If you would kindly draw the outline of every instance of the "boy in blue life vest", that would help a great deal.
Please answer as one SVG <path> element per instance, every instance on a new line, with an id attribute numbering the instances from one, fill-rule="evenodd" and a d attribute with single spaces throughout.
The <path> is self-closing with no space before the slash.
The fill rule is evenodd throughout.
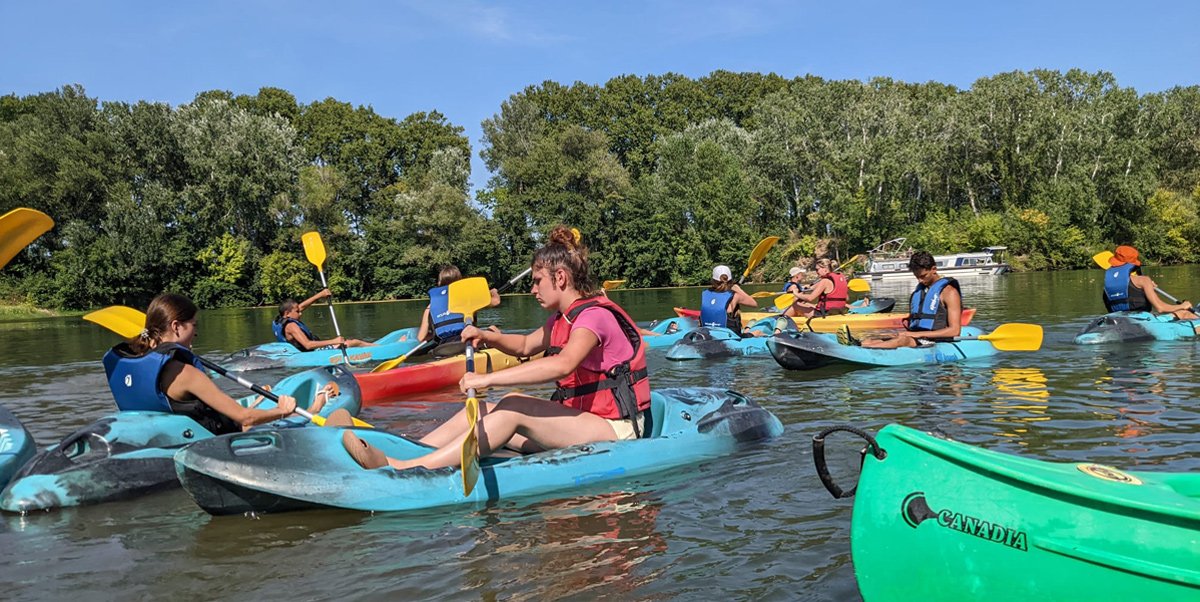
<path id="1" fill-rule="evenodd" d="M 1176 318 L 1185 320 L 1198 319 L 1190 302 L 1186 301 L 1173 305 L 1167 303 L 1158 296 L 1155 282 L 1147 276 L 1141 274 L 1138 250 L 1132 246 L 1122 245 L 1117 247 L 1114 254 L 1109 260 L 1110 267 L 1106 270 L 1102 298 L 1108 312 L 1126 311 L 1153 311 L 1159 313 L 1172 313 Z"/>
<path id="2" fill-rule="evenodd" d="M 924 250 L 913 253 L 909 261 L 909 268 L 919 283 L 910 298 L 910 311 L 905 331 L 899 332 L 888 338 L 868 338 L 861 341 L 863 347 L 885 349 L 919 346 L 923 344 L 953 340 L 961 334 L 961 316 L 963 304 L 959 284 L 955 279 L 939 276 L 933 256 Z M 850 335 L 848 325 L 844 325 L 838 334 L 839 341 L 845 344 L 857 343 Z"/>
<path id="3" fill-rule="evenodd" d="M 329 347 L 359 347 L 374 346 L 374 343 L 367 342 L 356 339 L 345 339 L 341 336 L 325 340 L 319 340 L 300 319 L 304 310 L 319 300 L 331 296 L 330 290 L 325 288 L 300 303 L 292 299 L 286 299 L 281 303 L 277 317 L 273 321 L 272 326 L 277 341 L 289 343 L 301 351 L 309 351 Z"/>

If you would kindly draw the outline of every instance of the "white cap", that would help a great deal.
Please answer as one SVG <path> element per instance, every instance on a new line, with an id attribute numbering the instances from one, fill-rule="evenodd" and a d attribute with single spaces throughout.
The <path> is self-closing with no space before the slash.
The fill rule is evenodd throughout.
<path id="1" fill-rule="evenodd" d="M 807 271 L 801 267 L 795 266 L 789 269 L 789 278 L 794 277 L 798 274 L 802 274 Z"/>
<path id="2" fill-rule="evenodd" d="M 724 276 L 728 279 L 732 280 L 732 275 L 731 271 L 729 267 L 724 265 L 719 265 L 713 268 L 712 275 L 712 279 L 717 281 L 721 280 L 721 277 Z"/>

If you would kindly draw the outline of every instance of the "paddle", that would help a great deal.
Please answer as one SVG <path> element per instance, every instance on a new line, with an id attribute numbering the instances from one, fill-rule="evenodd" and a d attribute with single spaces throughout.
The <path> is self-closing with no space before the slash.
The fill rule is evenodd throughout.
<path id="1" fill-rule="evenodd" d="M 603 281 L 602 286 L 603 290 L 607 291 L 612 290 L 620 286 L 626 282 L 625 278 L 618 280 L 609 280 Z"/>
<path id="2" fill-rule="evenodd" d="M 55 221 L 47 215 L 37 210 L 26 208 L 16 208 L 0 216 L 0 269 L 8 263 L 23 249 L 44 233 L 53 227 Z"/>
<path id="3" fill-rule="evenodd" d="M 844 266 L 851 264 L 860 259 L 863 255 L 859 254 L 852 257 L 838 266 L 835 271 L 841 271 Z"/>
<path id="4" fill-rule="evenodd" d="M 302 242 L 307 259 L 318 269 L 323 288 L 328 288 L 327 282 L 323 272 L 323 267 L 326 257 L 326 251 L 319 232 L 311 231 L 302 235 Z M 331 317 L 335 328 L 335 332 L 339 338 L 342 337 L 334 310 L 332 295 L 329 295 L 328 301 Z M 344 342 L 340 347 L 346 365 L 351 365 Z"/>
<path id="5" fill-rule="evenodd" d="M 95 323 L 112 331 L 125 339 L 137 338 L 145 328 L 145 314 L 135 309 L 124 306 L 112 306 L 83 315 L 83 319 Z M 224 377 L 235 381 L 257 394 L 278 403 L 279 397 L 264 388 L 228 371 L 222 367 L 196 354 L 202 365 Z M 326 422 L 324 417 L 312 414 L 298 407 L 294 412 L 321 426 Z M 373 427 L 364 421 L 354 418 L 354 426 Z"/>
<path id="6" fill-rule="evenodd" d="M 745 279 L 751 272 L 763 259 L 767 253 L 778 241 L 779 237 L 775 236 L 771 236 L 763 239 L 756 245 L 751 254 L 746 268 L 743 274 L 738 281 L 739 285 L 743 283 Z"/>
<path id="7" fill-rule="evenodd" d="M 1093 257 L 1094 262 L 1101 268 L 1106 270 L 1112 267 L 1109 260 L 1115 256 L 1112 252 L 1106 250 L 1096 254 Z M 1179 303 L 1179 300 L 1156 286 L 1155 291 L 1161 296 L 1166 298 L 1174 303 Z"/>
<path id="8" fill-rule="evenodd" d="M 751 297 L 756 298 L 762 298 L 771 297 L 777 294 L 772 291 L 759 291 L 752 294 Z"/>
<path id="9" fill-rule="evenodd" d="M 849 279 L 847 284 L 850 291 L 860 293 L 867 293 L 871 291 L 870 285 L 866 280 L 859 278 Z"/>
<path id="10" fill-rule="evenodd" d="M 480 411 L 475 389 L 471 388 L 467 392 L 465 411 L 468 423 L 467 433 L 463 441 L 461 451 L 461 461 L 464 496 L 469 496 L 473 490 L 478 479 L 480 471 L 478 457 L 479 450 L 477 428 Z M 484 277 L 472 277 L 459 280 L 449 285 L 449 311 L 463 315 L 467 326 L 471 326 L 475 312 L 489 305 L 491 299 L 488 284 Z M 465 346 L 466 362 L 466 373 L 474 373 L 474 347 L 469 344 Z"/>
<path id="11" fill-rule="evenodd" d="M 996 349 L 1002 351 L 1036 351 L 1041 347 L 1043 336 L 1043 330 L 1040 325 L 1023 323 L 1007 323 L 999 326 L 990 333 L 971 337 L 955 337 L 954 341 L 982 340 L 991 342 Z M 915 333 L 918 337 L 920 333 Z"/>

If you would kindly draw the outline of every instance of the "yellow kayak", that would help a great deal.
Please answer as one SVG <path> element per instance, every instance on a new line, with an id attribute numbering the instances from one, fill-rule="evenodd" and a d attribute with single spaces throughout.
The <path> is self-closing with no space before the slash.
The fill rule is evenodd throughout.
<path id="1" fill-rule="evenodd" d="M 849 314 L 807 318 L 802 317 L 792 319 L 802 331 L 806 326 L 814 332 L 832 333 L 846 323 L 854 330 L 901 329 L 909 314 L 877 313 L 875 314 Z M 743 325 L 747 326 L 765 318 L 771 318 L 779 315 L 775 313 L 765 312 L 741 312 Z M 972 308 L 962 309 L 962 326 L 968 326 L 976 310 Z"/>

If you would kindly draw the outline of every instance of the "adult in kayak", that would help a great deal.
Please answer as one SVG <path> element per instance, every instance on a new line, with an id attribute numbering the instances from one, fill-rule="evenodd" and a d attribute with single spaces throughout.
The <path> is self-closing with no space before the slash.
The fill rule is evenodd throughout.
<path id="1" fill-rule="evenodd" d="M 723 265 L 713 267 L 712 276 L 709 288 L 702 292 L 699 320 L 701 326 L 711 328 L 726 328 L 740 333 L 742 329 L 740 307 L 757 307 L 757 300 L 743 291 L 739 285 L 733 281 L 730 267 Z"/>
<path id="2" fill-rule="evenodd" d="M 848 281 L 844 275 L 834 270 L 833 261 L 827 258 L 822 258 L 816 262 L 817 281 L 807 292 L 793 291 L 795 298 L 793 305 L 786 310 L 785 314 L 792 317 L 798 316 L 811 317 L 815 315 L 840 315 L 848 312 L 847 302 L 849 293 Z"/>
<path id="3" fill-rule="evenodd" d="M 109 384 L 118 408 L 123 411 L 152 411 L 171 412 L 188 416 L 215 435 L 239 432 L 249 427 L 287 417 L 296 410 L 296 401 L 292 396 L 281 395 L 276 408 L 265 410 L 243 407 L 219 388 L 207 375 L 191 347 L 197 332 L 197 308 L 187 297 L 167 292 L 154 298 L 147 309 L 145 328 L 138 337 L 116 345 L 103 356 L 103 363 Z M 324 403 L 324 396 L 318 395 L 310 411 L 316 414 Z"/>
<path id="4" fill-rule="evenodd" d="M 329 347 L 357 347 L 374 346 L 374 343 L 367 342 L 356 339 L 346 339 L 340 336 L 325 340 L 320 340 L 300 319 L 304 310 L 318 300 L 331 296 L 331 292 L 327 288 L 320 291 L 302 302 L 298 302 L 290 298 L 285 300 L 281 303 L 277 317 L 273 320 L 272 327 L 277 341 L 290 343 L 302 352 Z"/>
<path id="5" fill-rule="evenodd" d="M 543 384 L 556 381 L 557 389 L 550 400 L 512 392 L 496 403 L 487 402 L 478 423 L 480 456 L 489 455 L 504 447 L 527 453 L 587 443 L 639 438 L 645 425 L 644 414 L 650 406 L 650 389 L 643 343 L 633 320 L 623 309 L 603 295 L 588 265 L 587 248 L 577 241 L 569 228 L 560 225 L 551 232 L 548 243 L 534 254 L 531 292 L 543 308 L 554 312 L 543 326 L 529 334 L 510 334 L 468 326 L 461 334 L 464 341 L 495 348 L 511 355 L 528 357 L 544 352 L 543 358 L 490 374 L 468 373 L 461 378 L 460 389 Z M 343 436 L 343 445 L 359 464 L 368 469 L 389 465 L 399 470 L 420 466 L 432 469 L 460 465 L 461 445 L 469 421 L 462 410 L 419 441 L 437 449 L 420 458 L 405 461 L 389 458 L 347 430 Z"/>
<path id="6" fill-rule="evenodd" d="M 465 322 L 462 315 L 450 312 L 448 306 L 448 292 L 450 284 L 463 278 L 462 274 L 457 266 L 447 265 L 440 270 L 436 287 L 429 289 L 430 303 L 424 311 L 418 331 L 418 339 L 423 342 L 434 340 L 440 344 L 460 341 Z M 498 306 L 500 302 L 498 291 L 494 288 L 490 290 L 492 307 Z"/>
<path id="7" fill-rule="evenodd" d="M 1158 296 L 1155 282 L 1149 277 L 1141 274 L 1139 252 L 1135 247 L 1124 245 L 1117 247 L 1109 262 L 1111 267 L 1106 270 L 1102 298 L 1108 312 L 1127 311 L 1152 311 L 1164 314 L 1170 313 L 1179 319 L 1189 320 L 1198 318 L 1190 302 L 1186 301 L 1173 305 L 1167 303 Z"/>
<path id="8" fill-rule="evenodd" d="M 925 251 L 917 251 L 909 258 L 909 269 L 919 283 L 910 297 L 910 311 L 905 330 L 887 338 L 868 338 L 861 341 L 863 347 L 883 349 L 918 346 L 922 344 L 949 341 L 961 334 L 962 299 L 959 284 L 955 279 L 940 276 L 933 256 Z M 848 326 L 844 325 L 838 339 L 845 344 L 852 344 L 856 342 L 850 335 Z"/>

